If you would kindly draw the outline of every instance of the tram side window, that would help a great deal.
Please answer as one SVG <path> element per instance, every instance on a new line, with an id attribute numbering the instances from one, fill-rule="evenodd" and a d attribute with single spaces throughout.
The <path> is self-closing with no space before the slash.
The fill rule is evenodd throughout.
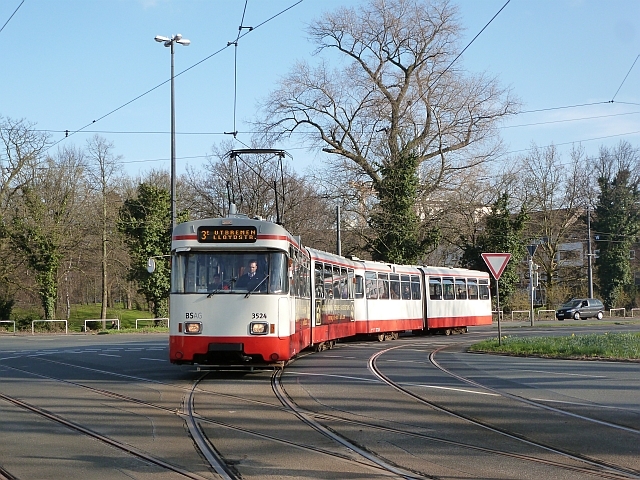
<path id="1" fill-rule="evenodd" d="M 443 278 L 443 299 L 446 300 L 454 300 L 455 298 L 454 283 L 453 278 L 445 278 L 447 277 Z"/>
<path id="2" fill-rule="evenodd" d="M 186 257 L 185 255 L 177 255 L 172 259 L 171 278 L 171 291 L 175 293 L 184 293 L 185 289 L 186 267 L 187 266 L 185 261 Z"/>
<path id="3" fill-rule="evenodd" d="M 400 287 L 401 294 L 401 298 L 405 300 L 410 300 L 411 298 L 411 289 L 410 276 L 408 275 L 401 275 L 400 278 L 401 282 Z"/>
<path id="4" fill-rule="evenodd" d="M 315 275 L 314 281 L 315 287 L 315 296 L 318 298 L 324 298 L 324 283 L 323 264 L 316 261 L 314 269 Z"/>
<path id="5" fill-rule="evenodd" d="M 429 277 L 429 295 L 431 300 L 442 300 L 442 282 L 441 278 L 433 277 Z"/>
<path id="6" fill-rule="evenodd" d="M 393 299 L 400 299 L 400 278 L 398 274 L 389 274 L 390 284 L 390 298 Z"/>
<path id="7" fill-rule="evenodd" d="M 187 265 L 185 279 L 185 293 L 192 293 L 196 292 L 196 257 L 193 255 L 187 255 Z"/>
<path id="8" fill-rule="evenodd" d="M 355 284 L 355 275 L 353 269 L 348 268 L 347 271 L 346 290 L 347 288 L 347 298 L 352 299 L 354 298 Z"/>
<path id="9" fill-rule="evenodd" d="M 416 275 L 411 275 L 411 298 L 414 300 L 420 300 L 422 297 L 421 285 L 420 280 L 420 276 Z"/>
<path id="10" fill-rule="evenodd" d="M 333 298 L 333 279 L 332 266 L 328 264 L 324 264 L 324 280 L 325 298 Z"/>
<path id="11" fill-rule="evenodd" d="M 460 300 L 466 300 L 467 298 L 467 290 L 466 283 L 465 279 L 464 279 L 459 278 L 455 279 L 455 284 L 456 298 Z"/>
<path id="12" fill-rule="evenodd" d="M 490 298 L 489 287 L 489 280 L 487 279 L 479 279 L 479 296 L 480 300 L 487 300 Z"/>
<path id="13" fill-rule="evenodd" d="M 281 253 L 282 254 L 271 255 L 270 268 L 268 282 L 269 280 L 269 292 L 274 293 L 287 293 L 288 291 L 289 280 L 288 275 L 288 260 L 285 254 Z"/>
<path id="14" fill-rule="evenodd" d="M 377 276 L 375 272 L 370 272 L 365 272 L 365 277 L 366 297 L 369 299 L 378 299 L 377 286 Z"/>
<path id="15" fill-rule="evenodd" d="M 384 273 L 378 273 L 378 299 L 389 299 L 389 289 L 388 274 Z"/>
<path id="16" fill-rule="evenodd" d="M 471 278 L 467 279 L 468 298 L 471 300 L 477 300 L 478 298 L 478 288 L 477 279 L 473 278 Z"/>
<path id="17" fill-rule="evenodd" d="M 341 268 L 341 280 L 340 284 L 341 296 L 342 299 L 346 299 L 350 298 L 349 291 L 348 272 L 346 268 Z"/>
<path id="18" fill-rule="evenodd" d="M 355 278 L 354 292 L 354 296 L 357 300 L 358 299 L 364 298 L 365 293 L 364 282 L 364 278 L 360 275 L 356 275 Z"/>
<path id="19" fill-rule="evenodd" d="M 337 299 L 341 298 L 341 291 L 340 287 L 341 279 L 340 267 L 334 265 L 332 268 L 333 274 L 333 298 Z"/>
<path id="20" fill-rule="evenodd" d="M 309 261 L 301 254 L 299 254 L 298 259 L 298 266 L 297 273 L 299 285 L 299 289 L 298 294 L 300 297 L 309 298 L 310 294 Z"/>

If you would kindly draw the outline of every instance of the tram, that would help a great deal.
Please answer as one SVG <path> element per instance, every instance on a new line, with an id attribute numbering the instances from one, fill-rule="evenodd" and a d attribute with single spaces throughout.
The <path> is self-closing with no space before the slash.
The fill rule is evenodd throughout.
<path id="1" fill-rule="evenodd" d="M 170 361 L 175 364 L 193 364 L 223 366 L 283 365 L 308 347 L 320 350 L 332 347 L 338 340 L 359 336 L 371 336 L 381 341 L 395 339 L 403 332 L 418 334 L 467 332 L 467 326 L 492 324 L 488 273 L 462 269 L 399 265 L 348 258 L 302 246 L 300 239 L 278 224 L 230 212 L 229 217 L 191 221 L 177 225 L 173 231 L 170 306 Z"/>

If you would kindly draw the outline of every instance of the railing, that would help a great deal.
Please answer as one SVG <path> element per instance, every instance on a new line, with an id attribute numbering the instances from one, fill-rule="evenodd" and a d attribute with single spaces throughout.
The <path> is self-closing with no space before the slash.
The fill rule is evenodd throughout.
<path id="1" fill-rule="evenodd" d="M 609 310 L 610 316 L 611 317 L 613 316 L 613 312 L 616 311 L 621 311 L 623 312 L 622 317 L 626 317 L 626 308 L 622 307 L 623 308 L 613 308 Z"/>
<path id="2" fill-rule="evenodd" d="M 504 318 L 504 313 L 503 311 L 499 311 L 495 310 L 497 311 L 492 311 L 492 319 L 494 315 L 495 316 L 499 316 L 497 317 L 501 320 L 505 319 Z"/>
<path id="3" fill-rule="evenodd" d="M 35 328 L 34 326 L 36 322 L 64 322 L 65 326 L 65 334 L 68 334 L 68 321 L 66 320 L 33 320 L 32 323 L 32 335 L 35 335 Z"/>
<path id="4" fill-rule="evenodd" d="M 514 314 L 519 313 L 526 313 L 527 315 L 527 319 L 530 320 L 530 311 L 528 310 L 512 310 L 511 315 L 511 319 L 513 322 L 514 318 Z"/>
<path id="5" fill-rule="evenodd" d="M 15 321 L 7 320 L 0 320 L 0 323 L 12 323 L 13 325 L 13 334 L 15 334 L 16 330 L 16 323 Z"/>
<path id="6" fill-rule="evenodd" d="M 555 314 L 556 310 L 545 309 L 541 309 L 537 311 L 538 316 L 538 320 L 541 320 L 541 314 L 544 313 L 549 313 L 553 314 L 550 316 L 553 318 L 555 318 Z"/>
<path id="7" fill-rule="evenodd" d="M 640 311 L 640 308 L 633 308 L 632 307 L 630 316 L 633 318 L 634 316 L 634 312 L 636 311 Z"/>
<path id="8" fill-rule="evenodd" d="M 120 320 L 118 319 L 88 319 L 84 321 L 84 332 L 88 331 L 87 326 L 88 322 L 105 322 L 105 324 L 110 321 L 112 325 L 115 324 L 117 325 L 117 329 L 120 330 Z"/>
<path id="9" fill-rule="evenodd" d="M 162 321 L 164 324 L 165 320 L 166 322 L 167 327 L 169 323 L 169 318 L 161 317 L 163 318 L 157 318 L 147 319 L 149 318 L 141 319 L 136 319 L 135 322 L 135 328 L 138 329 L 139 322 L 155 322 Z"/>

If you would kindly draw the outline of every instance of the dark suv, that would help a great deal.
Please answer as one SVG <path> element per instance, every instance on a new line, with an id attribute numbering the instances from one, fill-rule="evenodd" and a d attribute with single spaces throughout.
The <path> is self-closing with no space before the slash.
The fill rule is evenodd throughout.
<path id="1" fill-rule="evenodd" d="M 595 317 L 598 319 L 602 319 L 604 314 L 604 305 L 599 299 L 588 298 L 590 299 L 572 299 L 560 307 L 556 312 L 556 316 L 557 320 L 572 319 L 578 320 L 590 317 Z"/>

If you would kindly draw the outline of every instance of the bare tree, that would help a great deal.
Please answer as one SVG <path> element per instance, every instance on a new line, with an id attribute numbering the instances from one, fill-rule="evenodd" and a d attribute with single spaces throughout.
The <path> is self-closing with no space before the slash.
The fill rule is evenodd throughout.
<path id="1" fill-rule="evenodd" d="M 315 67 L 299 61 L 264 104 L 265 118 L 259 125 L 272 139 L 300 133 L 299 138 L 335 156 L 345 158 L 357 166 L 358 173 L 368 177 L 379 200 L 394 195 L 406 197 L 407 192 L 397 191 L 397 185 L 385 183 L 389 177 L 398 178 L 398 169 L 406 169 L 408 174 L 420 174 L 421 186 L 417 194 L 424 195 L 436 189 L 459 171 L 482 163 L 494 153 L 497 121 L 517 108 L 517 104 L 506 89 L 501 88 L 496 80 L 483 75 L 468 75 L 452 63 L 457 53 L 460 29 L 455 10 L 448 2 L 412 0 L 372 0 L 358 9 L 344 8 L 326 14 L 309 28 L 309 34 L 318 46 L 318 52 L 334 52 L 347 63 L 340 69 L 331 69 L 325 59 Z"/>
<path id="2" fill-rule="evenodd" d="M 586 237 L 586 227 L 582 218 L 587 204 L 588 178 L 585 167 L 587 161 L 583 149 L 577 146 L 572 149 L 568 160 L 562 158 L 554 146 L 539 148 L 534 144 L 528 154 L 519 161 L 521 201 L 526 205 L 530 216 L 527 232 L 531 243 L 537 244 L 535 260 L 542 267 L 541 284 L 546 292 L 547 302 L 554 305 L 565 299 L 567 292 L 565 288 L 559 288 L 559 284 L 573 284 L 585 277 L 583 268 L 576 268 L 576 264 L 582 262 L 582 245 Z M 580 243 L 579 259 L 561 259 L 562 255 L 566 256 L 571 252 L 565 249 L 569 243 Z"/>
<path id="3" fill-rule="evenodd" d="M 106 325 L 104 321 L 107 317 L 107 312 L 109 285 L 108 277 L 109 263 L 109 243 L 110 237 L 117 234 L 116 223 L 118 212 L 122 201 L 117 193 L 115 181 L 119 173 L 121 157 L 115 157 L 112 152 L 114 145 L 97 134 L 87 142 L 88 161 L 86 171 L 90 186 L 98 195 L 100 206 L 100 212 L 98 216 L 101 235 L 101 309 L 101 318 L 103 322 L 103 329 Z"/>

